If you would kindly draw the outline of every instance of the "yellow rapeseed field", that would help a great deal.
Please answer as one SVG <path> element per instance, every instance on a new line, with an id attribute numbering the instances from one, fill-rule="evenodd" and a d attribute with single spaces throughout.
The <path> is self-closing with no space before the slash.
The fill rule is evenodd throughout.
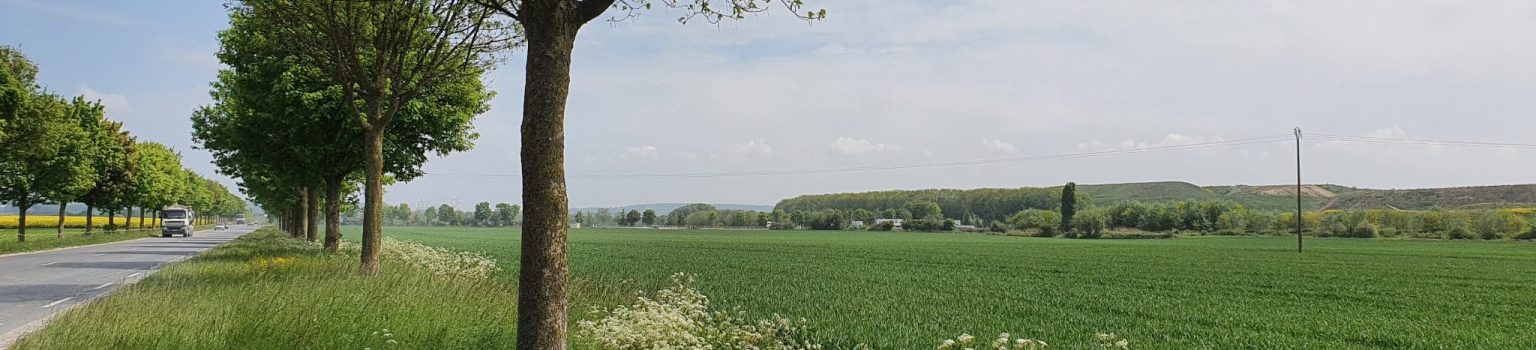
<path id="1" fill-rule="evenodd" d="M 50 228 L 57 227 L 58 219 L 57 215 L 28 215 L 27 220 L 27 226 L 30 228 Z M 0 215 L 0 229 L 13 229 L 18 227 L 19 219 L 19 215 Z M 86 216 L 65 216 L 65 222 L 66 228 L 84 228 L 86 225 Z M 109 219 L 105 216 L 98 216 L 93 219 L 94 226 L 99 227 L 103 227 L 107 225 Z M 125 225 L 130 223 L 129 219 L 120 216 L 115 221 L 120 225 Z M 145 218 L 145 224 L 150 226 L 152 218 Z M 136 225 L 138 221 L 136 217 L 130 221 Z"/>

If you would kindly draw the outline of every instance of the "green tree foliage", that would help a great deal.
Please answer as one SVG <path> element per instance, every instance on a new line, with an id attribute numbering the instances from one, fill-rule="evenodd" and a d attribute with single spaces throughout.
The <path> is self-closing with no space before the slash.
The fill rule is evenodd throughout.
<path id="1" fill-rule="evenodd" d="M 625 215 L 624 221 L 627 226 L 634 226 L 640 222 L 643 218 L 642 213 L 638 210 L 629 210 Z"/>
<path id="2" fill-rule="evenodd" d="M 480 202 L 475 205 L 473 213 L 474 226 L 492 226 L 493 222 L 492 221 L 494 214 L 491 204 L 488 202 Z"/>
<path id="3" fill-rule="evenodd" d="M 231 6 L 231 28 L 220 33 L 221 48 L 219 59 L 231 68 L 222 71 L 212 93 L 216 104 L 202 108 L 194 116 L 195 137 L 214 154 L 222 172 L 240 178 L 261 175 L 271 185 L 312 189 L 325 188 L 328 249 L 334 250 L 341 207 L 354 201 L 351 188 L 362 178 L 369 161 L 369 130 L 378 131 L 381 175 L 379 182 L 408 181 L 421 175 L 420 166 L 430 154 L 440 155 L 469 149 L 475 136 L 471 129 L 471 119 L 486 110 L 490 95 L 479 79 L 480 69 L 472 67 L 434 78 L 433 84 L 413 87 L 413 92 L 398 97 L 399 107 L 390 107 L 388 127 L 370 128 L 366 118 L 359 118 L 358 107 L 370 101 L 349 91 L 350 85 L 341 84 L 326 61 L 312 57 L 313 47 L 296 46 L 282 26 L 285 19 L 260 10 L 260 6 Z M 290 191 L 258 191 L 262 193 L 291 196 Z M 272 203 L 292 203 L 292 199 L 274 199 Z M 302 8 L 315 4 L 288 4 Z"/>
<path id="4" fill-rule="evenodd" d="M 448 226 L 459 225 L 459 215 L 453 207 L 447 204 L 442 204 L 437 209 L 437 216 L 439 225 Z"/>
<path id="5" fill-rule="evenodd" d="M 504 226 L 508 227 L 515 226 L 521 211 L 520 206 L 506 203 L 499 203 L 495 206 L 496 210 L 495 218 L 494 220 L 498 226 Z"/>
<path id="6" fill-rule="evenodd" d="M 1062 189 L 1059 207 L 1059 212 L 1061 215 L 1061 230 L 1066 231 L 1073 227 L 1073 221 L 1076 211 L 1077 200 L 1076 187 L 1076 183 L 1069 182 Z"/>
<path id="7" fill-rule="evenodd" d="M 913 219 L 916 215 L 906 205 L 913 202 L 933 202 L 941 208 L 941 216 L 947 218 L 964 218 L 968 213 L 987 221 L 1001 221 L 1018 212 L 1027 209 L 1056 210 L 1059 205 L 1060 191 L 1046 188 L 1018 188 L 1012 189 L 988 188 L 967 190 L 947 189 L 905 190 L 799 196 L 779 201 L 774 210 L 811 212 L 825 209 L 855 210 L 860 209 L 878 213 L 879 218 Z"/>
<path id="8" fill-rule="evenodd" d="M 654 225 L 657 219 L 657 215 L 655 210 L 651 209 L 646 209 L 642 214 L 641 219 L 642 223 L 647 226 Z"/>
<path id="9" fill-rule="evenodd" d="M 423 212 L 424 224 L 431 226 L 436 226 L 440 219 L 437 207 L 428 206 Z"/>
<path id="10" fill-rule="evenodd" d="M 667 214 L 668 218 L 672 221 L 668 223 L 675 226 L 694 226 L 685 221 L 686 219 L 694 213 L 701 212 L 712 212 L 717 211 L 715 207 L 711 205 L 702 203 L 694 203 L 677 208 Z"/>
<path id="11" fill-rule="evenodd" d="M 96 185 L 82 195 L 79 201 L 87 206 L 87 235 L 93 231 L 94 213 L 96 209 L 118 210 L 124 209 L 133 204 L 137 179 L 138 168 L 135 148 L 137 140 L 122 129 L 122 123 L 103 119 L 101 126 L 95 129 L 96 134 L 91 137 L 98 151 L 92 161 L 97 173 Z"/>
<path id="12" fill-rule="evenodd" d="M 934 201 L 915 201 L 907 203 L 904 207 L 911 213 L 911 217 L 918 219 L 926 219 L 931 220 L 944 218 L 943 212 L 941 206 Z"/>
<path id="13" fill-rule="evenodd" d="M 1108 225 L 1109 217 L 1107 210 L 1096 208 L 1091 208 L 1075 214 L 1072 221 L 1071 232 L 1081 238 L 1101 238 Z"/>
<path id="14" fill-rule="evenodd" d="M 142 141 L 135 146 L 139 171 L 134 192 L 138 194 L 138 206 L 155 209 L 174 204 L 178 204 L 178 200 L 182 199 L 184 189 L 188 184 L 185 174 L 180 166 L 180 155 L 170 148 L 160 143 L 149 141 Z"/>
<path id="15" fill-rule="evenodd" d="M 1019 230 L 1038 230 L 1040 235 L 1048 237 L 1056 235 L 1061 226 L 1061 215 L 1054 211 L 1038 209 L 1026 209 L 1010 217 L 1005 221 L 1012 227 Z"/>
<path id="16" fill-rule="evenodd" d="M 438 121 L 477 115 L 484 111 L 488 96 L 478 78 L 495 60 L 491 54 L 516 44 L 514 26 L 493 19 L 488 9 L 457 0 L 401 0 L 384 2 L 276 1 L 245 1 L 230 6 L 237 16 L 243 14 L 263 22 L 260 32 L 297 55 L 300 61 L 318 67 L 325 77 L 340 86 L 341 116 L 362 130 L 364 190 L 364 209 L 361 272 L 377 273 L 383 208 L 383 186 L 391 170 L 387 163 L 391 158 L 412 168 L 426 160 L 424 154 L 400 154 L 405 157 L 391 157 L 391 152 L 404 152 L 407 148 L 389 143 L 390 133 L 408 140 L 431 140 L 420 130 L 394 124 L 413 114 L 425 119 L 425 126 L 439 127 Z M 408 178 L 409 174 L 393 173 L 397 177 Z M 443 100 L 427 99 L 435 95 Z"/>

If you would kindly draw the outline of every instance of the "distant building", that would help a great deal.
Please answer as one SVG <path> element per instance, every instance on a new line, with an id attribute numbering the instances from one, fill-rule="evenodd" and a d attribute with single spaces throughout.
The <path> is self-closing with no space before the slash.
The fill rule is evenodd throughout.
<path id="1" fill-rule="evenodd" d="M 888 222 L 892 223 L 894 228 L 902 228 L 903 219 L 876 219 L 874 222 L 875 225 L 880 225 Z"/>
<path id="2" fill-rule="evenodd" d="M 864 227 L 864 221 L 854 220 L 849 223 L 849 227 L 853 229 L 860 229 Z"/>

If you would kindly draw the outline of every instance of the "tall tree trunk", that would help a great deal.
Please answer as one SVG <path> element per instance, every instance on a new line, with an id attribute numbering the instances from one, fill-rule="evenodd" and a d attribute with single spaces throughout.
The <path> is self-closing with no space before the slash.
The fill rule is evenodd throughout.
<path id="1" fill-rule="evenodd" d="M 144 223 L 145 218 L 144 216 L 145 212 L 144 207 L 140 206 L 138 209 L 139 216 L 138 224 L 138 228 L 140 229 L 144 229 L 145 227 L 145 221 Z"/>
<path id="2" fill-rule="evenodd" d="M 379 270 L 379 265 L 382 225 L 382 211 L 383 141 L 385 129 L 382 125 L 371 125 L 365 132 L 366 143 L 365 156 L 364 216 L 363 221 L 362 243 L 360 271 L 364 274 L 376 274 Z"/>
<path id="3" fill-rule="evenodd" d="M 302 187 L 298 189 L 299 195 L 299 200 L 297 206 L 294 211 L 295 225 L 292 235 L 295 238 L 302 238 L 307 234 L 303 231 L 308 225 L 307 221 L 308 203 L 309 203 L 307 190 Z"/>
<path id="4" fill-rule="evenodd" d="M 339 248 L 339 242 L 341 238 L 340 227 L 341 192 L 343 176 L 335 176 L 326 180 L 326 196 L 325 200 L 326 204 L 325 213 L 326 220 L 324 246 L 325 251 L 330 252 L 337 252 Z"/>
<path id="5" fill-rule="evenodd" d="M 525 24 L 528 54 L 525 76 L 525 95 L 521 133 L 521 166 L 523 178 L 524 225 L 522 231 L 518 302 L 518 330 L 517 349 L 524 350 L 566 349 L 568 299 L 567 224 L 568 206 L 563 161 L 564 140 L 563 129 L 565 107 L 568 94 L 571 57 L 576 32 L 580 25 L 572 20 L 574 2 L 524 2 Z M 538 10 L 537 6 L 555 6 Z"/>
<path id="6" fill-rule="evenodd" d="M 311 242 L 315 242 L 317 239 L 320 207 L 319 206 L 320 199 L 319 188 L 311 186 L 306 188 L 307 210 L 307 216 L 306 220 L 307 224 L 306 231 L 306 239 Z"/>
<path id="7" fill-rule="evenodd" d="M 116 227 L 115 216 L 116 218 L 116 209 L 108 210 L 109 220 L 105 230 L 110 233 L 110 232 L 115 231 Z"/>
<path id="8" fill-rule="evenodd" d="M 27 225 L 27 211 L 30 207 L 32 203 L 19 202 L 17 206 L 20 210 L 18 220 L 18 242 L 25 242 L 25 238 Z"/>
<path id="9" fill-rule="evenodd" d="M 94 206 L 87 204 L 86 211 L 86 226 L 84 236 L 90 236 L 93 234 L 94 224 Z"/>
<path id="10" fill-rule="evenodd" d="M 65 218 L 67 203 L 67 201 L 61 201 L 59 206 L 57 228 L 56 238 L 60 239 L 64 239 L 65 222 L 66 216 Z"/>

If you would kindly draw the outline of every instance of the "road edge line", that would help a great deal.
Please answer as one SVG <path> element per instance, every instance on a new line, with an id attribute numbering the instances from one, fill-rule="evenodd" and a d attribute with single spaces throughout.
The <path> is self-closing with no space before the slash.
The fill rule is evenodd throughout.
<path id="1" fill-rule="evenodd" d="M 93 244 L 88 245 L 60 247 L 44 250 L 23 252 L 4 254 L 0 254 L 0 258 L 33 254 L 71 249 L 84 248 L 105 245 L 127 242 L 149 239 L 155 238 L 153 237 L 144 237 L 140 238 L 117 241 Z M 147 231 L 148 229 L 143 229 Z"/>

